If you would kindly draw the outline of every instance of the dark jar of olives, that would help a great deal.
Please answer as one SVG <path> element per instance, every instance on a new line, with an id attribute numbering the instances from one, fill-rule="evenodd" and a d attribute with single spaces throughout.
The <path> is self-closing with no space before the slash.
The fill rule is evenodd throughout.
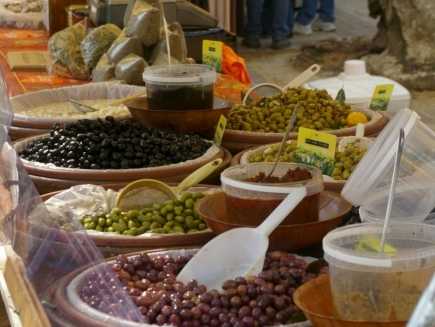
<path id="1" fill-rule="evenodd" d="M 190 110 L 213 109 L 213 95 L 214 83 L 216 79 L 216 72 L 207 65 L 189 65 L 182 64 L 176 65 L 155 66 L 147 68 L 143 75 L 147 90 L 148 108 L 151 110 Z"/>

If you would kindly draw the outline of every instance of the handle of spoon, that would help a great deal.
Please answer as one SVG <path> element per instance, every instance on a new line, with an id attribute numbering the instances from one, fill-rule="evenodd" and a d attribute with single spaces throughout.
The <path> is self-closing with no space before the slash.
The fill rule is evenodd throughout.
<path id="1" fill-rule="evenodd" d="M 216 170 L 221 164 L 223 160 L 221 159 L 217 159 L 201 167 L 188 176 L 180 183 L 174 188 L 174 191 L 177 195 L 190 188 L 198 184 L 206 178 Z"/>
<path id="2" fill-rule="evenodd" d="M 305 187 L 295 187 L 287 196 L 274 210 L 265 220 L 265 221 L 255 229 L 260 233 L 268 237 L 282 221 L 287 217 L 289 213 L 293 211 L 299 203 L 303 200 L 307 193 Z"/>
<path id="3" fill-rule="evenodd" d="M 320 65 L 314 64 L 300 74 L 286 85 L 284 86 L 283 91 L 285 91 L 290 88 L 295 88 L 301 86 L 314 76 L 320 71 L 321 67 Z"/>
<path id="4" fill-rule="evenodd" d="M 79 111 L 83 113 L 92 112 L 98 111 L 98 110 L 88 105 L 87 105 L 75 100 L 69 99 L 68 101 L 73 104 L 75 108 Z"/>
<path id="5" fill-rule="evenodd" d="M 296 107 L 293 111 L 292 115 L 288 124 L 286 130 L 279 148 L 277 156 L 273 166 L 271 170 L 265 179 L 266 179 L 271 176 L 275 170 L 277 166 L 283 151 L 286 142 L 291 131 L 294 127 L 296 120 L 297 109 Z"/>
<path id="6" fill-rule="evenodd" d="M 260 83 L 250 88 L 245 94 L 243 98 L 242 103 L 244 105 L 246 105 L 247 101 L 252 93 L 257 89 L 263 87 L 270 87 L 275 89 L 282 93 L 282 91 L 281 87 L 273 83 Z"/>
<path id="7" fill-rule="evenodd" d="M 126 97 L 112 101 L 110 103 L 111 106 L 117 106 L 122 104 L 128 101 L 136 99 L 146 95 L 146 93 L 142 93 L 138 94 Z"/>
<path id="8" fill-rule="evenodd" d="M 404 145 L 404 132 L 403 127 L 400 131 L 398 147 L 395 157 L 395 161 L 393 171 L 392 178 L 390 186 L 386 212 L 382 234 L 381 243 L 381 251 L 384 252 L 384 248 L 385 244 L 387 229 L 389 225 L 389 222 L 391 214 L 392 206 L 394 198 L 395 190 L 398 178 L 400 163 Z"/>

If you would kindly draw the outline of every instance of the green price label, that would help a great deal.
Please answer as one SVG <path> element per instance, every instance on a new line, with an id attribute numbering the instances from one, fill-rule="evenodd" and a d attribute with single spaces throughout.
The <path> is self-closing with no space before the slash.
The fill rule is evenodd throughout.
<path id="1" fill-rule="evenodd" d="M 221 115 L 216 128 L 214 140 L 215 144 L 220 146 L 222 142 L 223 137 L 227 123 L 227 120 L 225 116 L 223 115 Z"/>

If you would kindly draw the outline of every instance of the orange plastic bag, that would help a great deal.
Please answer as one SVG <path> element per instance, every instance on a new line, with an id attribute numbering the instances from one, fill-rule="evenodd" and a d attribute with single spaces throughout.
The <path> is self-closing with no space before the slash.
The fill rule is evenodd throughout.
<path id="1" fill-rule="evenodd" d="M 244 59 L 236 54 L 232 48 L 224 44 L 222 54 L 222 73 L 229 75 L 233 77 L 239 81 L 244 84 L 250 85 L 251 81 L 250 77 L 248 73 L 247 67 Z"/>

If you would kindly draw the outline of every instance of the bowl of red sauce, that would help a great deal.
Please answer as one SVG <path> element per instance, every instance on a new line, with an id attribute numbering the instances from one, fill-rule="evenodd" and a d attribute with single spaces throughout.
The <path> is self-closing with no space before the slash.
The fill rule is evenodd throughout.
<path id="1" fill-rule="evenodd" d="M 281 225 L 287 225 L 300 224 L 318 221 L 319 217 L 319 202 L 320 194 L 324 189 L 323 181 L 321 171 L 316 168 L 302 164 L 292 163 L 279 163 L 271 176 L 269 174 L 273 167 L 274 163 L 252 163 L 234 166 L 227 169 L 221 174 L 222 187 L 225 194 L 225 198 L 227 210 L 233 218 L 235 223 L 251 226 L 257 226 L 281 203 L 284 198 L 296 188 L 305 187 L 307 191 L 307 195 L 291 213 L 286 218 Z"/>

